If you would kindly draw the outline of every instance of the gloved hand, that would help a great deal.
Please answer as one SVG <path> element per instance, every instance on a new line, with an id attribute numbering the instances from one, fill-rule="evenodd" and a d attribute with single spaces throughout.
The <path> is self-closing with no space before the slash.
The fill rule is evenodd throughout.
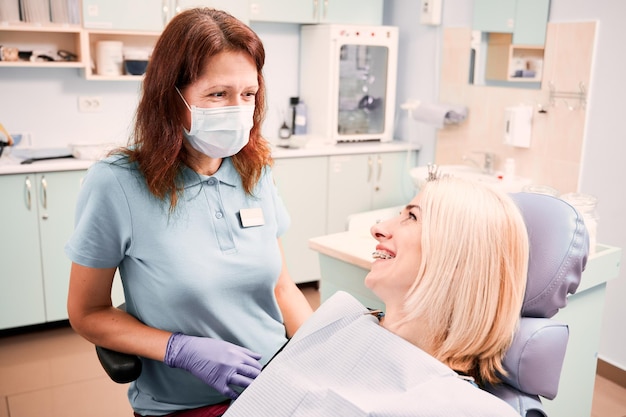
<path id="1" fill-rule="evenodd" d="M 230 385 L 245 388 L 259 375 L 262 367 L 258 361 L 262 356 L 247 349 L 222 340 L 202 337 L 190 336 L 175 332 L 169 339 L 165 356 L 164 363 L 171 367 L 183 369 L 188 371 L 224 395 L 234 400 L 239 396 L 239 392 L 235 391 Z"/>

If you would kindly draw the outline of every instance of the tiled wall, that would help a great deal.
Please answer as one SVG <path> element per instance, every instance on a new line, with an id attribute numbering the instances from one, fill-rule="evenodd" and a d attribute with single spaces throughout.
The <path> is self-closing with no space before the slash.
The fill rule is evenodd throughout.
<path id="1" fill-rule="evenodd" d="M 596 22 L 548 23 L 544 60 L 542 90 L 536 90 L 469 85 L 468 76 L 470 49 L 470 28 L 448 28 L 444 30 L 440 95 L 440 101 L 467 105 L 469 109 L 468 119 L 463 124 L 441 128 L 438 134 L 435 159 L 438 164 L 461 164 L 464 154 L 480 161 L 480 156 L 471 151 L 488 151 L 496 154 L 495 169 L 501 171 L 505 158 L 512 157 L 516 162 L 516 174 L 532 179 L 533 184 L 549 185 L 562 193 L 577 191 L 585 131 L 585 108 L 579 106 L 579 100 L 558 98 L 550 104 L 550 80 L 555 90 L 578 93 L 581 82 L 588 91 L 592 65 Z M 521 104 L 534 106 L 531 142 L 530 148 L 516 148 L 503 144 L 503 136 L 505 127 L 504 108 Z M 542 107 L 547 113 L 538 113 Z"/>

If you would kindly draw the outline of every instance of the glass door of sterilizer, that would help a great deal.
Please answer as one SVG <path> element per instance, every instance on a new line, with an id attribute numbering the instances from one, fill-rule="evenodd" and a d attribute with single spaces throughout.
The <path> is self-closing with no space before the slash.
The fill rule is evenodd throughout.
<path id="1" fill-rule="evenodd" d="M 341 135 L 382 134 L 385 130 L 385 109 L 388 104 L 386 101 L 387 77 L 389 54 L 389 48 L 385 46 L 344 44 L 339 51 L 339 63 L 337 133 Z"/>

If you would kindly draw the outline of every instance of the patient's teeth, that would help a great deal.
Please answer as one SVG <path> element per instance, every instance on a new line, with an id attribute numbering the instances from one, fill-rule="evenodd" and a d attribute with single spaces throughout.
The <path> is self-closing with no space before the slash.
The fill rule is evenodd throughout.
<path id="1" fill-rule="evenodd" d="M 376 251 L 371 255 L 376 259 L 390 259 L 394 258 L 393 256 L 386 252 L 380 251 Z"/>

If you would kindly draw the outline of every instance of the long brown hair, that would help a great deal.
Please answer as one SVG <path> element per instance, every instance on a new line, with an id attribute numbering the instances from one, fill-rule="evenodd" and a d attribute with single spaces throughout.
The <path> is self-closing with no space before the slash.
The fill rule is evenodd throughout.
<path id="1" fill-rule="evenodd" d="M 179 97 L 175 87 L 182 89 L 200 77 L 208 59 L 224 51 L 242 51 L 250 55 L 256 64 L 259 89 L 255 99 L 254 124 L 251 130 L 249 143 L 237 154 L 232 157 L 233 165 L 240 174 L 245 192 L 251 194 L 262 173 L 264 166 L 272 164 L 270 147 L 261 135 L 261 124 L 265 115 L 265 86 L 262 70 L 265 59 L 264 47 L 257 34 L 246 25 L 226 12 L 209 8 L 197 8 L 184 11 L 174 17 L 163 31 L 154 48 L 143 82 L 142 95 L 136 111 L 134 131 L 130 146 L 123 150 L 132 163 L 136 161 L 146 180 L 148 188 L 152 194 L 161 199 L 170 198 L 170 209 L 174 209 L 183 188 L 179 174 L 183 166 L 188 164 L 190 156 L 183 144 L 183 112 L 187 110 Z"/>

